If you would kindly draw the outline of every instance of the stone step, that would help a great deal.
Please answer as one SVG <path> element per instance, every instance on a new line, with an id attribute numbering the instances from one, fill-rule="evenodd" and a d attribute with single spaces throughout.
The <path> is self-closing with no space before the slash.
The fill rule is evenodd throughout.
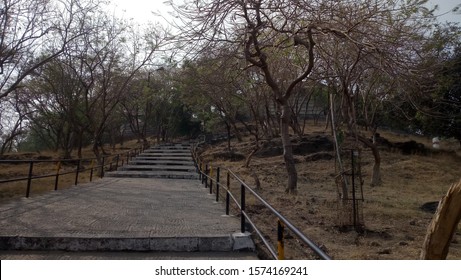
<path id="1" fill-rule="evenodd" d="M 118 171 L 106 172 L 105 175 L 106 177 L 129 178 L 151 178 L 174 179 L 181 179 L 198 180 L 199 178 L 198 174 L 194 172 L 169 171 L 155 171 L 157 172 L 149 171 L 136 171 L 129 170 L 125 171 Z"/>
<path id="2" fill-rule="evenodd" d="M 125 165 L 119 168 L 118 171 L 186 171 L 195 172 L 196 170 L 194 166 L 188 165 L 134 165 L 128 164 L 130 165 Z"/>
<path id="3" fill-rule="evenodd" d="M 171 161 L 169 160 L 180 162 L 184 161 L 193 163 L 193 160 L 191 156 L 165 156 L 159 157 L 151 156 L 141 155 L 132 160 L 147 160 L 151 161 L 160 160 Z"/>
<path id="4" fill-rule="evenodd" d="M 190 153 L 191 152 L 182 152 L 164 151 L 159 151 L 155 152 L 144 152 L 138 155 L 139 156 L 158 157 L 192 157 Z"/>
<path id="5" fill-rule="evenodd" d="M 181 166 L 185 165 L 194 166 L 194 162 L 191 160 L 169 160 L 157 159 L 153 158 L 155 159 L 135 159 L 129 162 L 129 164 L 134 165 L 177 165 Z"/>
<path id="6" fill-rule="evenodd" d="M 163 145 L 159 145 L 148 148 L 151 149 L 156 149 L 160 148 L 171 149 L 190 149 L 191 147 L 191 145 L 189 144 L 161 144 Z"/>
<path id="7" fill-rule="evenodd" d="M 163 145 L 150 148 L 146 150 L 142 153 L 123 166 L 119 167 L 117 171 L 109 172 L 105 176 L 112 177 L 145 178 L 158 178 L 181 179 L 198 179 L 198 175 L 191 155 L 190 145 L 173 144 L 169 145 Z"/>
<path id="8" fill-rule="evenodd" d="M 190 147 L 166 147 L 162 146 L 160 147 L 154 147 L 146 149 L 145 151 L 163 151 L 161 150 L 170 151 L 176 151 L 174 150 L 181 151 L 186 151 L 190 152 L 191 151 Z"/>
<path id="9" fill-rule="evenodd" d="M 214 236 L 195 236 L 191 237 L 183 236 L 159 237 L 135 238 L 97 237 L 60 237 L 38 236 L 31 237 L 23 236 L 0 236 L 0 250 L 60 250 L 77 252 L 88 251 L 135 251 L 139 252 L 143 251 L 168 252 L 189 252 L 196 251 L 207 252 L 211 251 L 216 252 L 234 251 L 235 234 L 228 235 Z"/>
<path id="10" fill-rule="evenodd" d="M 158 147 L 154 148 L 150 148 L 143 151 L 144 152 L 149 152 L 147 153 L 156 152 L 170 152 L 175 153 L 173 152 L 184 153 L 191 153 L 191 150 L 188 148 L 169 148 L 161 147 Z"/>
<path id="11" fill-rule="evenodd" d="M 0 259 L 3 260 L 259 260 L 256 252 L 250 251 L 213 252 L 212 251 L 202 252 L 198 251 L 184 252 L 162 252 L 148 251 L 144 252 L 130 251 L 83 251 L 77 252 L 58 250 L 29 250 L 25 251 L 17 250 L 0 251 Z"/>

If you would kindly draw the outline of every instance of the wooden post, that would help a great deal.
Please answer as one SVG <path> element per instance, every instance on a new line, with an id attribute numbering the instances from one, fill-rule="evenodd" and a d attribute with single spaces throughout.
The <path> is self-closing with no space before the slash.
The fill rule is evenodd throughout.
<path id="1" fill-rule="evenodd" d="M 431 260 L 439 260 L 446 259 L 451 241 L 456 230 L 457 226 L 461 219 L 461 180 L 457 183 L 452 185 L 445 196 L 443 197 L 429 226 L 424 243 L 421 259 Z"/>

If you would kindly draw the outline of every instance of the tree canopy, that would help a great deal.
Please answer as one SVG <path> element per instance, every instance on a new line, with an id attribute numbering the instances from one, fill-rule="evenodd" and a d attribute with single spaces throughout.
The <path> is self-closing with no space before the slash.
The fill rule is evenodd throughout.
<path id="1" fill-rule="evenodd" d="M 101 155 L 103 143 L 121 141 L 128 132 L 147 145 L 149 134 L 160 141 L 179 135 L 194 136 L 221 128 L 241 139 L 242 127 L 255 138 L 255 152 L 260 140 L 281 137 L 287 174 L 286 192 L 297 193 L 297 174 L 292 148 L 293 137 L 303 137 L 307 117 L 327 117 L 327 122 L 336 124 L 333 131 L 356 138 L 374 151 L 375 163 L 379 171 L 379 152 L 358 127 L 363 125 L 373 133 L 380 127 L 397 128 L 432 136 L 461 138 L 460 131 L 460 26 L 453 23 L 441 24 L 425 0 L 332 1 L 242 0 L 169 1 L 178 15 L 170 28 L 154 25 L 144 28 L 106 12 L 106 2 L 95 0 L 5 0 L 0 3 L 0 153 L 14 150 L 20 142 L 56 149 L 62 151 L 63 157 L 71 157 L 75 149 L 79 154 L 83 145 L 92 144 L 95 155 Z"/>

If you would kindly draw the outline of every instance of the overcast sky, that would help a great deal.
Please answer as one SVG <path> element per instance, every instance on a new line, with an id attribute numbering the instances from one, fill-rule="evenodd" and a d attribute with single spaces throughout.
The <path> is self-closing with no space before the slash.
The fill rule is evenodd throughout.
<path id="1" fill-rule="evenodd" d="M 164 0 L 110 0 L 114 7 L 114 11 L 121 14 L 123 13 L 124 17 L 128 19 L 132 18 L 136 21 L 140 23 L 153 22 L 162 22 L 162 18 L 156 14 L 162 14 L 163 16 L 167 16 L 169 10 L 172 10 L 164 4 L 163 5 Z"/>
<path id="2" fill-rule="evenodd" d="M 441 21 L 446 21 L 461 22 L 461 14 L 459 13 L 454 13 L 449 11 L 453 10 L 457 5 L 461 5 L 461 0 L 430 0 L 429 3 L 433 5 L 438 5 L 439 9 L 436 14 L 438 15 L 441 14 L 446 14 L 441 17 Z"/>
<path id="3" fill-rule="evenodd" d="M 153 12 L 159 12 L 165 15 L 167 15 L 169 8 L 164 3 L 163 5 L 164 0 L 111 0 L 112 4 L 113 2 L 114 10 L 118 13 L 124 12 L 126 18 L 132 18 L 136 21 L 143 23 L 150 21 L 153 22 L 160 22 L 163 20 L 159 17 L 154 15 Z M 452 21 L 461 22 L 461 14 L 455 14 L 450 11 L 456 6 L 461 4 L 461 0 L 430 0 L 429 2 L 433 5 L 438 5 L 439 9 L 437 13 L 438 15 L 447 13 L 449 13 L 441 17 L 441 21 Z"/>

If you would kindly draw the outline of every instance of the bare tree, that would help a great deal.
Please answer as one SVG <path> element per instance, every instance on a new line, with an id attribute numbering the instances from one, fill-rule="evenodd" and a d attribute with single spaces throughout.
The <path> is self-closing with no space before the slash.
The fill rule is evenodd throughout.
<path id="1" fill-rule="evenodd" d="M 68 62 L 73 71 L 73 75 L 77 77 L 83 87 L 82 95 L 83 113 L 88 121 L 83 128 L 93 136 L 93 152 L 100 161 L 103 153 L 102 146 L 104 133 L 113 114 L 127 93 L 127 88 L 134 77 L 145 65 L 149 63 L 165 38 L 161 30 L 151 30 L 147 35 L 141 35 L 140 31 L 118 19 L 101 13 L 88 22 L 88 27 L 91 31 L 73 42 L 65 51 L 69 58 Z"/>
<path id="2" fill-rule="evenodd" d="M 313 29 L 311 25 L 300 24 L 303 17 L 302 10 L 289 1 L 226 1 L 216 0 L 208 3 L 200 1 L 189 2 L 179 10 L 183 16 L 192 20 L 191 29 L 185 31 L 198 42 L 205 42 L 208 50 L 210 46 L 232 41 L 235 47 L 241 49 L 241 54 L 248 63 L 248 67 L 255 67 L 260 70 L 275 99 L 279 103 L 281 110 L 281 135 L 284 153 L 284 157 L 288 178 L 286 191 L 290 193 L 297 193 L 297 173 L 294 160 L 289 130 L 291 118 L 291 112 L 288 101 L 296 85 L 302 82 L 312 71 L 314 64 L 314 48 Z M 283 71 L 289 79 L 285 80 L 278 79 Z M 275 66 L 282 64 L 286 65 L 283 69 Z"/>
<path id="3" fill-rule="evenodd" d="M 340 102 L 341 121 L 350 136 L 371 149 L 375 160 L 371 185 L 376 186 L 381 184 L 381 177 L 380 168 L 381 158 L 377 145 L 362 134 L 358 128 L 358 117 L 362 116 L 366 124 L 376 127 L 375 118 L 380 102 L 390 98 L 394 94 L 399 92 L 396 88 L 400 83 L 411 83 L 418 74 L 415 71 L 423 59 L 420 55 L 424 48 L 424 42 L 428 40 L 428 35 L 435 19 L 431 10 L 425 8 L 420 1 L 408 1 L 404 4 L 393 1 L 378 1 L 376 2 L 338 3 L 336 7 L 337 15 L 342 20 L 334 21 L 325 29 L 330 31 L 326 36 L 322 36 L 319 43 L 318 50 L 325 73 L 325 80 L 335 92 Z M 362 102 L 363 114 L 359 114 L 358 102 Z M 413 79 L 409 77 L 408 73 L 412 73 Z"/>
<path id="4" fill-rule="evenodd" d="M 5 109 L 0 107 L 0 155 L 3 155 L 5 153 L 14 151 L 17 146 L 19 137 L 24 135 L 26 126 L 24 123 L 30 113 L 25 106 L 20 94 L 16 93 L 11 95 L 7 98 L 5 98 L 6 102 L 0 105 L 5 105 Z"/>
<path id="5" fill-rule="evenodd" d="M 20 86 L 21 82 L 31 75 L 37 69 L 61 54 L 64 50 L 66 45 L 80 36 L 84 31 L 80 27 L 83 21 L 87 20 L 88 14 L 98 5 L 98 1 L 88 0 L 61 0 L 57 1 L 43 0 L 1 0 L 0 6 L 0 101 Z"/>
<path id="6" fill-rule="evenodd" d="M 339 50 L 346 45 L 346 51 L 335 57 L 334 63 L 345 66 L 338 88 L 343 91 L 344 109 L 348 116 L 349 127 L 355 136 L 355 110 L 350 98 L 354 96 L 354 80 L 356 80 L 357 66 L 365 57 L 389 75 L 397 73 L 396 69 L 411 69 L 417 56 L 417 49 L 411 47 L 427 30 L 433 14 L 422 5 L 427 1 L 414 0 L 404 1 L 383 0 L 377 1 L 347 1 L 341 2 L 329 0 L 303 1 L 274 0 L 270 1 L 255 0 L 240 1 L 209 0 L 211 1 L 188 1 L 176 8 L 182 17 L 188 19 L 183 27 L 185 40 L 199 52 L 212 52 L 225 44 L 230 51 L 235 51 L 248 62 L 248 67 L 259 69 L 271 91 L 281 110 L 280 122 L 285 164 L 288 177 L 286 192 L 297 193 L 297 173 L 293 158 L 289 127 L 291 119 L 290 100 L 297 86 L 306 81 L 316 71 L 317 78 L 321 71 L 327 69 L 319 63 L 318 51 L 332 44 Z M 335 72 L 335 79 L 340 76 Z"/>
<path id="7" fill-rule="evenodd" d="M 51 129 L 57 141 L 56 145 L 64 149 L 66 157 L 70 157 L 70 153 L 77 143 L 80 156 L 84 135 L 91 135 L 93 146 L 93 150 L 99 161 L 104 152 L 101 148 L 104 134 L 118 126 L 113 116 L 126 92 L 129 83 L 142 67 L 151 62 L 154 54 L 162 43 L 165 37 L 161 30 L 151 28 L 143 34 L 138 28 L 108 14 L 95 2 L 91 1 L 87 2 L 74 0 L 68 0 L 74 6 L 64 5 L 68 2 L 60 2 L 57 6 L 64 12 L 55 18 L 68 19 L 68 29 L 56 28 L 52 37 L 42 37 L 49 39 L 51 46 L 43 45 L 43 52 L 54 46 L 59 45 L 59 52 L 54 53 L 54 56 L 45 62 L 34 65 L 32 70 L 26 78 L 22 78 L 22 82 L 17 81 L 17 85 L 28 88 L 24 93 L 30 94 L 29 103 L 31 110 L 38 109 L 31 119 L 39 127 L 44 124 L 43 120 L 55 121 L 55 126 Z M 62 39 L 70 36 L 65 30 L 73 30 L 77 35 L 68 40 Z M 74 10 L 87 11 L 75 15 Z M 36 46 L 34 51 L 39 51 Z M 18 86 L 13 90 L 19 90 Z"/>

